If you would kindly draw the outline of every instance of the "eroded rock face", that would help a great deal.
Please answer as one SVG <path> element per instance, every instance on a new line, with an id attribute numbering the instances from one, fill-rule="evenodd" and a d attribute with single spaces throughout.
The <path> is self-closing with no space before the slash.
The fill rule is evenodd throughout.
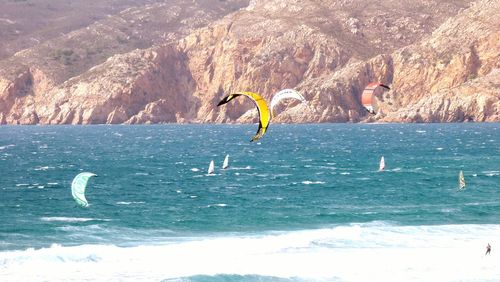
<path id="1" fill-rule="evenodd" d="M 500 1 L 481 0 L 464 9 L 469 1 L 426 1 L 416 4 L 411 1 L 382 0 L 386 5 L 376 5 L 365 1 L 253 0 L 248 7 L 235 12 L 214 23 L 193 32 L 180 40 L 149 48 L 112 56 L 102 63 L 62 81 L 43 68 L 21 64 L 12 72 L 0 71 L 0 123 L 21 124 L 157 123 L 174 122 L 257 122 L 257 113 L 251 101 L 242 97 L 220 107 L 215 106 L 222 97 L 234 91 L 251 91 L 259 93 L 268 100 L 280 89 L 293 88 L 301 92 L 309 102 L 310 108 L 293 101 L 281 103 L 273 122 L 421 122 L 498 121 L 500 116 L 499 94 L 500 28 L 496 13 L 500 8 Z M 383 96 L 384 101 L 377 116 L 369 115 L 360 104 L 360 96 L 364 86 L 372 81 L 380 81 L 393 87 Z"/>

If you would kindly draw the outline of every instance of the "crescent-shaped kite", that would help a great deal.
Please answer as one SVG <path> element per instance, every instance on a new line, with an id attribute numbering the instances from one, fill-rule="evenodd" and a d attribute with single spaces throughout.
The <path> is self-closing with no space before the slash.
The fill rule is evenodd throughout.
<path id="1" fill-rule="evenodd" d="M 88 172 L 82 172 L 77 175 L 73 180 L 71 186 L 72 195 L 77 204 L 83 207 L 87 207 L 89 205 L 88 202 L 85 197 L 85 192 L 88 181 L 90 178 L 98 175 Z"/>
<path id="2" fill-rule="evenodd" d="M 281 100 L 289 98 L 293 98 L 299 100 L 303 103 L 307 103 L 307 102 L 303 96 L 297 91 L 292 89 L 284 89 L 275 94 L 272 99 L 270 109 L 271 107 L 271 113 L 274 117 L 274 108 Z"/>
<path id="3" fill-rule="evenodd" d="M 251 141 L 255 141 L 261 138 L 265 133 L 268 127 L 271 118 L 269 109 L 266 102 L 259 94 L 251 92 L 237 92 L 229 95 L 223 98 L 217 105 L 218 106 L 222 105 L 227 103 L 233 99 L 239 96 L 245 96 L 251 99 L 254 103 L 258 110 L 259 114 L 259 127 L 257 133 L 253 137 Z"/>
<path id="4" fill-rule="evenodd" d="M 366 108 L 366 110 L 372 114 L 376 114 L 377 109 L 376 96 L 380 93 L 384 91 L 384 89 L 389 90 L 390 90 L 390 87 L 378 82 L 373 82 L 368 84 L 364 90 L 363 90 L 361 98 L 362 105 Z"/>

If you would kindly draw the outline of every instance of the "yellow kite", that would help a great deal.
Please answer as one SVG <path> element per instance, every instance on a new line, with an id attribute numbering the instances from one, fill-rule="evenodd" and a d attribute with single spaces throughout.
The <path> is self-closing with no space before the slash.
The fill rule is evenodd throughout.
<path id="1" fill-rule="evenodd" d="M 237 97 L 242 95 L 252 99 L 258 110 L 259 114 L 259 127 L 257 133 L 253 137 L 251 141 L 255 141 L 261 138 L 265 133 L 269 124 L 270 120 L 270 112 L 266 102 L 259 94 L 251 92 L 236 92 L 225 97 L 219 102 L 217 106 L 219 106 L 227 103 L 233 99 Z"/>

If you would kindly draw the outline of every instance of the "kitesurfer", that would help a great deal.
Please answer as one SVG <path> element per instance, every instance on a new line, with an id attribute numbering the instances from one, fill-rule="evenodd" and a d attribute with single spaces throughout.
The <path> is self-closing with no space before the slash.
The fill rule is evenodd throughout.
<path id="1" fill-rule="evenodd" d="M 486 255 L 490 254 L 491 250 L 491 245 L 488 243 L 486 247 L 486 251 L 485 255 Z"/>

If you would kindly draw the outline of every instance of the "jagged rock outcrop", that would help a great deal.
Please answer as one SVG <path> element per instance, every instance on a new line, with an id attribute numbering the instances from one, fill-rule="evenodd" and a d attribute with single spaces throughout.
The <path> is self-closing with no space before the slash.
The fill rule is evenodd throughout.
<path id="1" fill-rule="evenodd" d="M 499 102 L 500 98 L 500 71 L 500 23 L 497 19 L 496 12 L 500 7 L 500 1 L 478 1 L 468 9 L 446 22 L 435 31 L 430 38 L 422 42 L 397 51 L 392 57 L 394 72 L 393 87 L 398 90 L 393 91 L 395 106 L 382 120 L 387 121 L 412 121 L 417 122 L 496 121 L 500 112 Z"/>
<path id="2" fill-rule="evenodd" d="M 239 10 L 208 26 L 195 30 L 180 40 L 172 39 L 164 44 L 114 55 L 96 66 L 60 76 L 61 68 L 50 72 L 40 63 L 24 63 L 0 72 L 0 123 L 47 124 L 200 122 L 255 122 L 257 114 L 251 102 L 243 98 L 221 107 L 215 106 L 223 96 L 233 91 L 256 91 L 269 100 L 274 93 L 284 88 L 296 88 L 307 98 L 312 109 L 293 102 L 282 104 L 273 122 L 421 122 L 498 121 L 500 116 L 499 93 L 499 49 L 500 27 L 496 17 L 500 2 L 491 0 L 479 0 L 466 9 L 469 1 L 397 1 L 393 0 L 373 1 L 252 0 L 247 8 Z M 377 115 L 371 116 L 360 105 L 360 96 L 365 84 L 375 80 L 390 84 L 393 90 L 383 95 L 384 102 Z M 24 58 L 34 57 L 38 51 L 31 49 L 16 54 Z"/>

